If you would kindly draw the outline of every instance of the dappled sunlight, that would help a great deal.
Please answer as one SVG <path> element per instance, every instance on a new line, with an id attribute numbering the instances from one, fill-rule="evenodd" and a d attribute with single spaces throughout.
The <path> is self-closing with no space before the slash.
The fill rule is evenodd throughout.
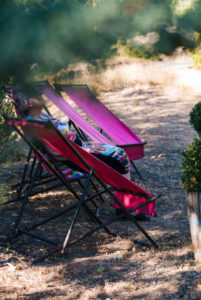
<path id="1" fill-rule="evenodd" d="M 189 267 L 192 263 L 191 259 L 188 255 L 188 248 L 184 246 L 177 249 L 166 249 L 166 260 L 163 259 L 162 253 L 153 251 L 149 253 L 149 257 L 145 259 L 145 253 L 138 251 L 128 251 L 126 255 L 122 256 L 119 252 L 114 252 L 116 257 L 110 258 L 106 252 L 102 257 L 98 255 L 79 258 L 75 257 L 72 261 L 67 258 L 66 263 L 55 265 L 51 268 L 50 264 L 43 264 L 38 267 L 27 267 L 26 273 L 21 269 L 15 266 L 12 261 L 8 264 L 8 271 L 7 276 L 3 275 L 3 279 L 8 279 L 7 283 L 9 284 L 9 277 L 15 276 L 16 280 L 16 284 L 12 285 L 12 291 L 18 288 L 22 295 L 32 298 L 39 293 L 41 295 L 49 295 L 54 296 L 55 291 L 62 285 L 60 289 L 60 295 L 65 294 L 67 289 L 73 299 L 93 299 L 101 296 L 118 298 L 119 292 L 126 297 L 127 293 L 134 296 L 148 297 L 155 300 L 157 296 L 168 295 L 176 295 L 180 291 L 180 287 L 186 277 L 187 281 L 190 274 Z M 196 280 L 195 285 L 199 292 L 200 281 Z M 91 283 L 87 282 L 86 274 L 93 279 Z M 32 293 L 32 283 L 37 283 L 37 286 Z M 195 276 L 198 271 L 194 270 Z M 117 241 L 116 247 L 119 245 Z M 39 282 L 43 282 L 42 286 Z"/>
<path id="2" fill-rule="evenodd" d="M 30 266 L 26 264 L 26 266 L 26 273 L 22 267 L 25 265 L 23 262 L 21 267 L 19 261 L 21 260 L 17 259 L 18 263 L 16 266 L 16 259 L 9 259 L 6 261 L 1 261 L 0 270 L 1 283 L 0 290 L 0 297 L 6 297 L 10 292 L 15 298 L 20 293 L 21 295 L 25 294 L 28 289 L 31 295 L 32 290 L 36 293 L 42 293 L 43 291 L 47 292 L 51 288 L 48 287 L 52 281 L 52 279 L 55 275 L 55 272 L 60 272 L 63 266 L 55 266 L 55 268 L 51 270 L 49 269 Z M 7 265 L 7 272 L 5 272 L 5 268 Z M 7 290 L 7 293 L 3 293 Z"/>
<path id="3" fill-rule="evenodd" d="M 105 65 L 107 68 L 100 69 L 98 72 L 94 70 L 92 66 L 85 64 L 79 64 L 69 68 L 64 72 L 73 72 L 74 76 L 73 81 L 68 79 L 59 80 L 60 83 L 69 83 L 71 82 L 81 84 L 88 84 L 92 90 L 96 90 L 96 92 L 118 90 L 118 89 L 135 87 L 135 90 L 143 91 L 143 87 L 147 87 L 152 88 L 156 86 L 159 86 L 170 91 L 179 91 L 185 93 L 186 91 L 201 92 L 200 84 L 201 72 L 200 70 L 193 69 L 193 62 L 191 58 L 184 54 L 178 54 L 171 58 L 163 56 L 163 61 L 144 61 L 134 58 L 119 57 L 108 60 Z"/>
<path id="4" fill-rule="evenodd" d="M 60 200 L 62 195 L 63 197 L 71 195 L 70 190 L 69 192 L 66 188 L 66 191 L 63 187 L 62 189 L 64 189 L 59 191 L 58 188 L 55 192 L 55 190 L 51 191 L 47 191 L 47 192 L 43 194 L 42 192 L 39 197 L 36 195 L 31 197 L 31 201 L 39 200 L 41 199 L 45 199 L 49 197 L 53 197 L 55 201 L 56 200 Z"/>
<path id="5" fill-rule="evenodd" d="M 42 243 L 23 237 L 16 241 L 16 247 L 22 247 L 25 253 L 20 254 L 7 248 L 0 248 L 0 282 L 0 299 L 21 297 L 27 299 L 91 299 L 178 299 L 186 296 L 190 299 L 201 291 L 200 273 L 201 269 L 195 264 L 192 252 L 186 206 L 185 194 L 181 187 L 180 180 L 182 153 L 183 149 L 189 144 L 196 135 L 189 123 L 188 114 L 191 108 L 198 100 L 198 90 L 184 89 L 182 85 L 178 87 L 174 75 L 169 77 L 170 68 L 161 73 L 158 66 L 154 75 L 152 67 L 158 63 L 144 63 L 140 66 L 133 66 L 134 61 L 127 59 L 127 65 L 121 65 L 119 60 L 119 65 L 115 67 L 112 61 L 110 69 L 101 75 L 101 80 L 96 83 L 96 76 L 86 77 L 92 85 L 96 86 L 98 91 L 104 91 L 97 97 L 135 132 L 142 140 L 148 142 L 145 146 L 145 157 L 135 162 L 142 175 L 143 180 L 139 179 L 134 169 L 131 169 L 131 174 L 137 184 L 153 193 L 161 194 L 160 198 L 156 200 L 157 217 L 141 224 L 159 245 L 157 250 L 134 243 L 133 239 L 145 240 L 141 232 L 129 221 L 119 221 L 112 225 L 110 229 L 122 236 L 114 238 L 101 231 L 74 245 L 67 248 L 65 254 L 58 254 L 35 266 L 28 260 L 47 252 L 47 247 Z M 23 225 L 29 224 L 75 201 L 71 194 L 64 189 L 59 189 L 31 197 Z M 68 216 L 52 221 L 41 229 L 48 237 L 62 240 L 72 219 L 72 212 Z M 20 204 L 0 209 L 1 219 L 1 234 L 5 234 L 13 223 L 17 214 Z M 2 175 L 7 182 L 16 182 L 22 174 L 22 162 L 21 167 L 16 163 L 6 168 L 2 168 Z M 94 225 L 82 209 L 75 230 L 73 237 Z M 106 219 L 116 214 L 111 204 L 111 200 L 107 198 L 101 212 L 101 217 Z M 53 105 L 47 104 L 51 112 L 59 117 L 65 118 Z M 176 70 L 177 61 L 172 62 Z M 166 60 L 167 69 L 171 65 Z M 116 80 L 116 84 L 112 85 L 112 80 Z M 112 68 L 115 72 L 112 78 Z M 85 67 L 81 64 L 78 69 Z M 139 81 L 135 80 L 138 76 L 139 71 Z M 11 193 L 15 196 L 15 189 Z"/>
<path id="6" fill-rule="evenodd" d="M 168 72 L 162 72 L 158 71 L 157 73 L 151 63 L 146 63 L 145 66 L 140 63 L 133 62 L 135 63 L 128 65 L 119 65 L 109 68 L 108 68 L 97 75 L 92 77 L 89 72 L 88 77 L 85 73 L 85 83 L 97 87 L 100 85 L 99 89 L 103 88 L 103 90 L 110 90 L 119 89 L 127 87 L 132 87 L 133 85 L 137 86 L 144 85 L 151 86 L 160 85 L 165 86 L 174 85 L 175 79 L 175 75 Z"/>

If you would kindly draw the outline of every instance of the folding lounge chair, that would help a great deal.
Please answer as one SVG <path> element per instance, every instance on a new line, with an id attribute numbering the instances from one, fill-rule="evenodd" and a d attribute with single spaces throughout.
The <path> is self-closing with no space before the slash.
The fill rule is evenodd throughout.
<path id="1" fill-rule="evenodd" d="M 60 172 L 59 177 L 55 168 L 52 172 L 52 166 L 50 163 L 50 158 L 48 153 L 48 163 L 47 160 L 47 153 L 46 156 L 46 160 L 43 156 L 41 161 L 41 150 L 37 149 L 31 142 L 29 142 L 24 134 L 23 130 L 19 131 L 15 125 L 18 125 L 20 118 L 18 118 L 13 126 L 17 132 L 24 140 L 29 145 L 30 149 L 27 160 L 28 161 L 31 153 L 33 153 L 35 160 L 40 162 L 30 166 L 32 175 L 29 171 L 28 181 L 23 181 L 23 177 L 20 185 L 27 182 L 27 187 L 24 194 L 20 194 L 20 198 L 7 202 L 6 204 L 17 202 L 17 200 L 22 200 L 22 206 L 14 225 L 10 226 L 13 227 L 13 233 L 18 231 L 18 234 L 13 234 L 10 238 L 6 239 L 5 243 L 15 238 L 15 236 L 21 235 L 20 229 L 18 227 L 23 214 L 23 212 L 30 196 L 40 194 L 63 186 L 67 186 L 77 199 L 79 198 L 76 194 L 73 189 L 69 184 L 75 183 L 83 189 L 83 185 L 82 180 L 86 178 L 86 173 L 78 171 L 73 172 L 73 169 L 64 163 L 60 162 L 53 162 L 57 169 L 58 168 L 57 164 L 59 163 L 60 168 Z M 52 217 L 48 218 L 44 221 L 29 228 L 32 230 L 45 223 L 59 216 L 63 215 L 66 211 L 70 211 L 72 209 L 77 205 L 73 205 L 68 208 L 63 210 Z M 100 204 L 97 205 L 93 200 L 94 195 L 91 195 L 89 199 L 92 203 L 95 208 L 95 214 L 90 214 L 86 208 L 87 213 L 89 214 L 90 218 L 96 220 L 96 218 L 99 213 L 100 208 Z M 91 178 L 91 191 L 93 188 L 97 200 L 103 204 L 103 199 L 101 195 L 94 183 Z M 49 186 L 39 190 L 37 188 L 43 184 L 52 183 L 52 181 L 56 181 L 53 186 Z M 41 168 L 49 172 L 49 176 L 45 176 L 45 181 L 41 176 Z M 36 238 L 40 239 L 39 235 L 35 235 Z M 28 168 L 27 162 L 24 166 Z M 13 247 L 11 247 L 15 250 L 20 250 Z M 8 116 L 4 116 L 7 120 L 8 120 Z M 41 240 L 46 241 L 43 237 Z M 25 169 L 23 173 L 26 173 Z M 63 176 L 63 182 L 61 179 Z M 42 152 L 45 154 L 45 151 Z M 21 127 L 24 128 L 24 126 Z"/>
<path id="2" fill-rule="evenodd" d="M 34 171 L 37 167 L 37 160 L 35 155 L 32 149 L 30 148 L 26 159 L 26 163 L 25 163 L 20 181 L 12 185 L 12 188 L 17 188 L 16 197 L 13 198 L 1 204 L 0 206 L 4 206 L 18 201 L 22 199 L 24 194 L 28 188 L 29 184 L 31 181 L 33 177 Z M 36 195 L 38 193 L 46 191 L 57 188 L 59 185 L 57 184 L 50 187 L 46 185 L 55 181 L 55 176 L 53 179 L 50 174 L 46 172 L 42 166 L 41 165 L 41 169 L 38 175 L 38 177 L 35 181 L 34 186 L 36 186 L 37 187 L 36 191 L 32 191 L 32 195 Z M 15 115 L 16 113 L 17 117 L 21 118 L 23 117 L 23 113 L 17 109 L 14 104 Z M 47 107 L 43 108 L 45 109 L 46 113 L 50 115 L 51 117 L 51 114 L 47 108 Z M 38 189 L 38 187 L 44 185 L 45 185 L 46 187 L 42 189 Z M 4 115 L 5 120 L 9 117 L 5 115 Z M 11 90 L 8 90 L 9 93 L 11 93 Z"/>
<path id="3" fill-rule="evenodd" d="M 101 132 L 104 131 L 118 146 L 123 148 L 126 152 L 137 173 L 141 177 L 140 173 L 133 162 L 133 160 L 137 160 L 144 157 L 144 146 L 146 143 L 142 142 L 140 138 L 125 124 L 120 120 L 98 99 L 93 94 L 90 90 L 87 85 L 55 85 L 57 90 L 62 90 L 66 93 L 68 97 L 74 101 L 77 106 L 81 108 L 87 115 L 92 120 L 101 128 Z M 54 101 L 54 96 L 50 100 L 54 102 L 57 106 L 57 101 Z"/>
<path id="4" fill-rule="evenodd" d="M 26 191 L 29 187 L 29 185 L 34 175 L 34 170 L 36 170 L 39 163 L 36 157 L 35 153 L 32 148 L 30 148 L 23 171 L 22 175 L 21 180 L 13 185 L 12 186 L 13 188 L 17 187 L 17 196 L 11 199 L 10 199 L 2 204 L 0 206 L 5 206 L 5 205 L 13 203 L 23 199 Z M 56 178 L 51 176 L 41 164 L 41 168 L 39 173 L 38 174 L 37 178 L 35 178 L 32 188 L 31 196 L 35 195 L 42 192 L 50 191 L 50 190 L 58 188 L 58 187 L 62 185 L 56 182 L 57 183 L 54 182 L 58 180 Z M 74 125 L 76 130 L 83 140 L 86 140 L 86 136 L 84 134 L 79 128 Z M 15 112 L 17 116 L 19 118 L 23 117 L 23 113 L 17 110 L 16 106 L 15 108 Z M 51 116 L 51 114 L 45 105 L 44 109 L 45 109 L 46 114 L 47 114 Z M 96 215 L 98 215 L 100 210 L 99 206 L 96 206 Z M 100 198 L 101 203 L 102 205 L 104 201 L 100 194 L 99 198 Z M 4 115 L 5 119 L 9 117 Z M 41 186 L 43 187 L 39 189 L 40 185 Z M 44 85 L 44 82 L 40 83 Z M 8 92 L 12 93 L 11 90 Z M 78 183 L 80 184 L 79 180 Z M 39 84 L 38 82 L 37 85 Z M 51 183 L 53 182 L 54 184 Z"/>
<path id="5" fill-rule="evenodd" d="M 16 222 L 16 233 L 5 242 L 8 242 L 20 235 L 24 234 L 51 244 L 55 246 L 55 249 L 40 259 L 42 259 L 59 251 L 64 251 L 67 246 L 71 245 L 97 231 L 103 228 L 107 233 L 112 234 L 107 226 L 126 215 L 130 217 L 131 220 L 151 243 L 154 247 L 158 246 L 131 214 L 134 211 L 154 216 L 155 214 L 155 200 L 160 196 L 154 196 L 131 181 L 127 179 L 95 157 L 64 137 L 55 127 L 51 121 L 41 122 L 42 121 L 10 120 L 9 123 L 25 140 L 40 158 L 40 162 L 45 164 L 49 169 L 72 193 L 78 201 L 78 204 L 73 204 L 52 216 L 28 228 L 21 228 L 20 223 L 26 204 L 29 198 L 32 182 L 23 203 Z M 83 170 L 83 174 L 87 174 L 81 197 L 74 191 L 60 170 L 50 156 L 50 160 L 45 158 L 37 147 L 33 143 L 33 139 L 38 142 L 51 148 L 60 154 Z M 34 233 L 33 230 L 55 218 L 73 209 L 76 209 L 73 219 L 63 243 L 47 239 Z M 105 223 L 98 218 L 88 206 L 87 202 L 106 191 L 123 211 L 122 215 L 114 217 Z M 91 230 L 81 235 L 75 239 L 71 241 L 72 232 L 78 217 L 81 207 L 99 224 Z M 93 178 L 99 183 L 102 189 L 92 195 L 87 196 L 89 186 Z M 132 207 L 128 211 L 124 206 L 122 200 L 132 203 Z M 112 186 L 115 191 L 115 195 L 108 186 Z M 33 176 L 37 178 L 39 168 Z M 17 127 L 22 127 L 26 135 Z"/>
<path id="6" fill-rule="evenodd" d="M 45 84 L 44 92 L 49 99 L 51 100 L 62 110 L 70 117 L 71 121 L 74 120 L 73 124 L 77 132 L 83 140 L 87 140 L 87 138 L 83 131 L 79 127 L 80 127 L 94 140 L 98 141 L 96 142 L 111 144 L 113 143 L 105 137 L 81 116 L 61 97 L 55 93 L 55 91 L 47 84 Z M 22 197 L 22 193 L 28 188 L 28 183 L 30 182 L 33 172 L 37 160 L 36 159 L 32 152 L 30 152 L 27 157 L 27 159 L 22 176 L 21 181 L 14 186 L 18 187 L 17 193 L 17 197 L 8 201 L 7 203 L 11 203 L 17 201 Z M 44 176 L 43 172 L 43 168 L 41 168 L 41 171 L 38 177 L 38 181 L 37 185 L 41 185 L 39 184 L 44 182 L 40 179 L 46 179 L 47 175 Z M 139 151 L 137 155 L 137 148 L 140 149 L 139 147 L 135 147 L 135 159 L 139 158 L 142 153 L 139 156 Z M 133 165 L 140 178 L 142 177 L 133 162 Z M 23 116 L 23 114 L 16 110 L 17 117 Z M 44 85 L 44 82 L 37 82 L 36 84 L 41 85 L 41 89 Z M 45 107 L 46 112 L 51 115 L 47 108 Z M 84 87 L 86 91 L 87 90 L 85 85 L 80 87 Z M 78 127 L 74 124 L 76 123 L 80 126 Z M 52 181 L 52 178 L 49 178 L 50 182 Z M 72 87 L 78 87 L 77 85 Z M 33 160 L 30 158 L 33 157 Z"/>

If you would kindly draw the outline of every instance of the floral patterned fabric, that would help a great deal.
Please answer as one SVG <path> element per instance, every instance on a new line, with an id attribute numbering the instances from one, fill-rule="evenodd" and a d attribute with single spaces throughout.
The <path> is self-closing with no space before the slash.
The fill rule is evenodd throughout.
<path id="1" fill-rule="evenodd" d="M 68 123 L 67 122 L 63 122 L 55 118 L 50 117 L 48 114 L 42 112 L 41 114 L 41 118 L 44 119 L 48 119 L 52 121 L 53 123 L 57 128 L 64 136 L 69 138 L 71 141 L 76 142 L 76 139 L 79 139 L 80 143 L 82 144 L 81 140 L 77 137 L 76 133 L 70 130 L 69 127 Z M 29 118 L 31 117 L 33 116 L 29 116 Z"/>
<path id="2" fill-rule="evenodd" d="M 60 168 L 63 174 L 67 180 L 74 179 L 82 178 L 84 175 L 84 173 L 78 171 L 71 168 L 65 164 L 63 164 Z M 50 168 L 49 167 L 44 161 L 42 164 L 45 169 L 51 174 L 54 175 Z M 40 152 L 43 157 L 51 164 L 51 162 L 48 156 L 49 155 L 43 154 L 45 153 Z M 35 154 L 38 159 L 40 159 L 39 154 L 38 156 L 36 152 Z"/>

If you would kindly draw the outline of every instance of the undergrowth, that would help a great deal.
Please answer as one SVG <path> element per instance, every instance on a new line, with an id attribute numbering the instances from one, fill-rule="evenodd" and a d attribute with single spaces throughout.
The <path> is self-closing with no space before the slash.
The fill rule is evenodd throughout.
<path id="1" fill-rule="evenodd" d="M 190 53 L 192 57 L 194 62 L 194 66 L 198 69 L 201 69 L 201 34 L 197 32 L 194 33 L 194 34 L 197 46 L 194 50 Z"/>
<path id="2" fill-rule="evenodd" d="M 3 90 L 1 90 L 0 107 L 0 141 L 1 139 L 0 148 L 0 164 L 10 162 L 15 162 L 19 161 L 23 156 L 24 158 L 24 153 L 26 148 L 21 140 L 15 132 L 14 134 L 12 127 L 8 125 L 6 121 L 5 120 L 4 116 L 10 117 L 14 117 L 13 106 L 9 98 L 4 94 Z"/>
<path id="3" fill-rule="evenodd" d="M 152 60 L 161 60 L 161 58 L 160 56 L 154 48 L 145 44 L 140 43 L 136 41 L 131 41 L 133 42 L 128 43 L 120 39 L 119 39 L 116 44 L 112 46 L 112 50 L 115 51 L 117 56 L 135 57 L 138 58 Z"/>

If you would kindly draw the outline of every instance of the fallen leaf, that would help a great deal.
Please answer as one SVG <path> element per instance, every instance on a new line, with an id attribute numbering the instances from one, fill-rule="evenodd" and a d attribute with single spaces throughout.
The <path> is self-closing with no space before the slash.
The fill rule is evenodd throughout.
<path id="1" fill-rule="evenodd" d="M 104 272 L 104 268 L 98 268 L 96 271 L 100 273 Z"/>

